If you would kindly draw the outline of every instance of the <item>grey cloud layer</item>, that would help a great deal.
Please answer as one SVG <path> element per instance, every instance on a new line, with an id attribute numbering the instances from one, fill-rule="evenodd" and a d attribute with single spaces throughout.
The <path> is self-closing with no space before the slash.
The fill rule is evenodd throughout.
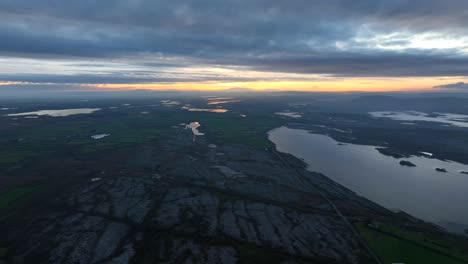
<path id="1" fill-rule="evenodd" d="M 0 56 L 31 58 L 91 59 L 104 61 L 110 59 L 135 56 L 134 63 L 147 67 L 149 71 L 157 72 L 159 67 L 145 61 L 138 61 L 142 54 L 187 58 L 180 66 L 187 66 L 187 62 L 227 67 L 241 66 L 260 71 L 326 74 L 342 76 L 466 76 L 468 72 L 468 56 L 457 50 L 377 50 L 355 41 L 355 37 L 372 38 L 374 34 L 388 34 L 394 32 L 416 33 L 437 32 L 443 35 L 468 36 L 468 0 L 330 0 L 326 1 L 312 0 L 243 0 L 222 1 L 212 0 L 171 1 L 153 0 L 90 0 L 74 1 L 52 0 L 2 0 L 0 7 Z M 113 76 L 116 82 L 131 81 L 131 77 L 121 76 L 117 70 Z M 386 45 L 404 45 L 407 39 L 388 40 Z M 40 75 L 26 74 L 18 79 L 41 80 Z M 77 78 L 82 81 L 88 77 L 91 84 L 97 77 L 84 74 Z M 341 48 L 336 43 L 345 43 L 347 48 Z M 136 77 L 133 82 L 147 81 Z"/>

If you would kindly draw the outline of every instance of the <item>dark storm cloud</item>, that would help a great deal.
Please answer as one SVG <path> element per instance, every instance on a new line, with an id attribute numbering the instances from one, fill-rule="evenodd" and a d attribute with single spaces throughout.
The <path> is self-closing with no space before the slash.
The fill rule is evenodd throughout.
<path id="1" fill-rule="evenodd" d="M 329 74 L 344 77 L 360 76 L 371 77 L 412 77 L 421 76 L 425 77 L 436 76 L 464 76 L 468 75 L 468 57 L 459 57 L 457 58 L 446 55 L 408 54 L 394 54 L 387 52 L 372 54 L 333 54 L 310 56 L 306 55 L 289 57 L 288 56 L 257 59 L 251 61 L 252 65 L 256 65 L 257 70 L 280 72 L 285 72 Z"/>
<path id="2" fill-rule="evenodd" d="M 251 0 L 240 1 L 192 0 L 188 1 L 136 0 L 65 1 L 61 0 L 2 0 L 0 4 L 0 56 L 31 58 L 92 58 L 98 60 L 135 57 L 133 64 L 150 67 L 161 62 L 138 61 L 142 54 L 189 58 L 185 62 L 175 66 L 187 67 L 186 62 L 208 65 L 241 66 L 254 70 L 293 73 L 331 74 L 341 76 L 466 76 L 468 72 L 468 46 L 464 53 L 456 49 L 449 49 L 437 52 L 413 49 L 395 50 L 374 49 L 366 40 L 381 35 L 404 31 L 406 38 L 383 39 L 379 43 L 388 46 L 405 46 L 412 34 L 433 33 L 458 37 L 468 36 L 468 0 L 330 0 L 326 1 L 312 0 Z M 129 76 L 119 76 L 117 71 L 114 75 L 104 78 L 82 74 L 75 82 L 99 83 L 109 77 L 115 78 L 113 82 L 132 81 Z M 35 77 L 46 82 L 45 77 L 28 74 L 23 79 Z M 134 77 L 133 82 L 145 82 L 147 78 Z M 365 41 L 355 41 L 358 36 Z"/>
<path id="3" fill-rule="evenodd" d="M 4 75 L 0 74 L 0 80 L 8 82 L 31 83 L 39 83 L 74 84 L 104 84 L 111 83 L 122 84 L 135 82 L 140 83 L 163 82 L 188 81 L 195 81 L 191 79 L 163 78 L 137 77 L 133 76 L 129 76 L 127 77 L 116 74 L 96 75 L 89 74 L 69 75 L 40 74 L 26 74 Z"/>
<path id="4" fill-rule="evenodd" d="M 208 75 L 185 77 L 184 76 L 178 77 L 155 77 L 135 75 L 124 76 L 126 75 L 115 73 L 117 74 L 102 74 L 98 75 L 94 74 L 60 75 L 54 74 L 13 74 L 9 75 L 5 74 L 0 74 L 0 79 L 4 82 L 31 83 L 78 84 L 107 84 L 111 83 L 116 84 L 141 83 L 162 83 L 185 82 L 197 82 L 204 81 L 208 79 L 211 81 L 237 82 L 250 81 L 255 81 L 255 79 L 244 77 L 229 77 Z"/>

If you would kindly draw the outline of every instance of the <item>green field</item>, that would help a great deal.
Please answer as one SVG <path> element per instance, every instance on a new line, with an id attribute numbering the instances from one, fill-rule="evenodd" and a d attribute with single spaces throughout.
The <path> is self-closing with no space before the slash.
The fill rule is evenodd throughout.
<path id="1" fill-rule="evenodd" d="M 20 187 L 13 189 L 0 194 L 0 210 L 6 208 L 15 202 L 25 197 L 36 190 L 37 190 L 38 187 Z"/>
<path id="2" fill-rule="evenodd" d="M 240 259 L 239 263 L 246 264 L 263 264 L 282 263 L 283 259 L 281 255 L 274 251 L 262 249 L 252 244 L 240 244 L 237 248 L 239 254 Z"/>
<path id="3" fill-rule="evenodd" d="M 263 116 L 256 116 L 252 115 L 247 118 L 243 118 L 239 116 L 231 116 L 228 118 L 222 115 L 212 115 L 210 116 L 206 116 L 201 118 L 202 125 L 201 130 L 206 129 L 208 137 L 213 138 L 217 144 L 229 143 L 238 144 L 243 144 L 258 148 L 272 147 L 272 143 L 267 139 L 267 132 L 271 129 L 281 125 L 281 121 L 275 118 L 270 118 Z"/>
<path id="4" fill-rule="evenodd" d="M 6 257 L 8 253 L 8 249 L 5 247 L 0 247 L 0 259 Z"/>
<path id="5" fill-rule="evenodd" d="M 207 135 L 205 137 L 217 144 L 231 143 L 238 144 L 243 144 L 258 148 L 272 147 L 265 134 L 269 130 L 282 124 L 280 119 L 259 115 L 252 115 L 246 118 L 241 117 L 236 113 L 227 113 L 221 114 L 217 113 L 189 112 L 176 110 L 154 112 L 144 115 L 137 113 L 119 113 L 119 115 L 91 116 L 77 120 L 65 119 L 48 120 L 39 126 L 23 128 L 18 128 L 13 131 L 8 131 L 0 141 L 2 148 L 0 152 L 0 166 L 11 166 L 31 159 L 46 158 L 52 154 L 69 156 L 71 154 L 77 156 L 96 154 L 106 151 L 120 149 L 160 139 L 161 137 L 178 133 L 182 128 L 179 124 L 197 121 L 201 123 L 201 131 Z M 111 134 L 111 136 L 99 140 L 95 140 L 90 137 L 96 134 Z"/>
<path id="6" fill-rule="evenodd" d="M 463 250 L 457 245 L 458 241 L 443 237 L 433 236 L 426 234 L 421 234 L 417 232 L 412 232 L 403 230 L 394 226 L 386 225 L 381 225 L 378 230 L 371 228 L 364 224 L 358 224 L 357 227 L 368 243 L 373 251 L 382 259 L 385 264 L 397 263 L 414 264 L 424 263 L 425 264 L 457 264 L 468 263 L 468 252 Z"/>

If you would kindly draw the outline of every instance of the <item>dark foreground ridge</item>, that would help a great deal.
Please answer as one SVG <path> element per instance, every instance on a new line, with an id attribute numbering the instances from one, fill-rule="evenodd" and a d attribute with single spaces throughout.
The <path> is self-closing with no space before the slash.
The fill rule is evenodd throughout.
<path id="1" fill-rule="evenodd" d="M 275 115 L 279 108 L 273 103 L 258 104 L 255 100 L 252 112 L 236 111 L 235 106 L 226 114 L 188 112 L 182 108 L 130 105 L 121 108 L 111 108 L 83 117 L 75 116 L 59 119 L 43 117 L 36 119 L 2 119 L 4 159 L 0 180 L 6 187 L 0 188 L 0 247 L 0 264 L 49 263 L 293 263 L 420 263 L 464 263 L 468 260 L 466 239 L 414 218 L 403 212 L 390 211 L 354 193 L 321 174 L 308 171 L 304 162 L 290 155 L 277 152 L 267 138 L 267 131 L 282 125 L 301 127 L 337 138 L 340 142 L 384 146 L 379 152 L 386 155 L 408 157 L 424 149 L 439 157 L 451 157 L 425 146 L 382 142 L 405 139 L 405 129 L 392 130 L 388 138 L 376 138 L 395 124 L 390 120 L 373 120 L 366 114 L 307 113 L 304 109 L 302 121 Z M 464 138 L 467 132 L 445 127 L 439 133 L 453 133 L 443 139 Z M 193 136 L 192 129 L 185 129 L 187 122 L 200 121 L 202 136 Z M 101 139 L 91 139 L 91 135 L 110 135 Z M 421 142 L 432 145 L 432 137 Z M 31 153 L 41 154 L 37 158 L 29 157 Z M 377 125 L 382 133 L 373 133 Z M 425 135 L 430 134 L 424 126 Z"/>
<path id="2" fill-rule="evenodd" d="M 178 263 L 279 263 L 285 261 L 296 261 L 300 263 L 375 263 L 362 241 L 337 212 L 330 202 L 346 209 L 344 213 L 352 222 L 358 218 L 354 213 L 384 216 L 390 212 L 357 196 L 321 175 L 304 170 L 304 165 L 295 158 L 270 151 L 263 151 L 235 145 L 216 147 L 200 138 L 193 142 L 189 130 L 184 130 L 178 135 L 162 144 L 143 146 L 125 160 L 138 174 L 124 171 L 125 166 L 116 164 L 114 172 L 90 175 L 90 180 L 73 187 L 66 196 L 60 195 L 54 201 L 50 210 L 36 214 L 33 209 L 30 215 L 23 215 L 23 225 L 8 232 L 13 251 L 11 259 L 18 263 L 157 263 L 161 262 Z M 329 201 L 323 198 L 322 192 L 327 194 Z"/>

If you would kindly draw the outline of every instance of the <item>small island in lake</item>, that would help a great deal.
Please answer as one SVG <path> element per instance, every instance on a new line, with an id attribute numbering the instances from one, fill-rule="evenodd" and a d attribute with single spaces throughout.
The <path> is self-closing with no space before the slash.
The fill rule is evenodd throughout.
<path id="1" fill-rule="evenodd" d="M 375 148 L 378 152 L 384 155 L 393 157 L 398 159 L 408 157 L 407 155 L 404 155 L 393 149 L 385 147 L 378 147 L 376 148 Z"/>
<path id="2" fill-rule="evenodd" d="M 411 162 L 406 160 L 403 160 L 399 162 L 400 165 L 405 166 L 412 167 L 416 167 L 416 165 Z"/>

